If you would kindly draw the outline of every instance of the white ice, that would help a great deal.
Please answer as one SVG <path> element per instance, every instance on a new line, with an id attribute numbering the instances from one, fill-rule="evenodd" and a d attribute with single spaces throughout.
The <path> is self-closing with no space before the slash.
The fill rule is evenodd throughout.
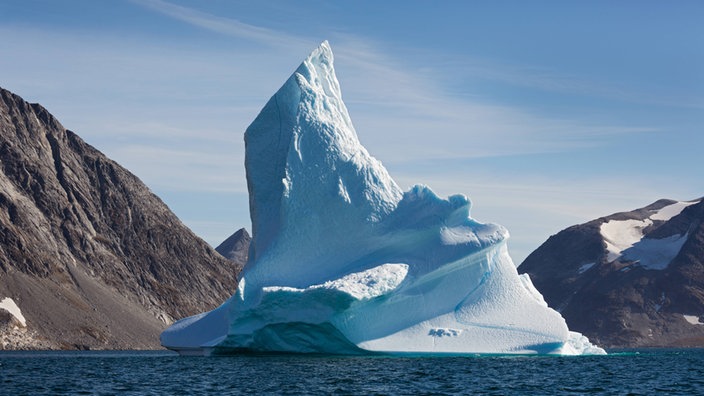
<path id="1" fill-rule="evenodd" d="M 679 202 L 663 207 L 644 220 L 612 220 L 602 224 L 600 230 L 602 237 L 606 243 L 608 255 L 606 259 L 610 262 L 621 258 L 636 262 L 641 266 L 647 269 L 660 270 L 667 268 L 669 264 L 679 252 L 687 238 L 687 234 L 682 235 L 678 234 L 659 239 L 644 238 L 643 230 L 652 225 L 654 221 L 667 221 L 681 213 L 684 208 L 699 202 Z"/>
<path id="2" fill-rule="evenodd" d="M 12 298 L 6 297 L 0 301 L 0 309 L 4 310 L 8 312 L 15 317 L 22 327 L 26 327 L 26 320 L 22 314 L 20 309 Z"/>
<path id="3" fill-rule="evenodd" d="M 592 263 L 587 263 L 582 265 L 578 270 L 578 273 L 581 274 L 587 271 L 592 268 L 595 264 L 594 262 L 590 262 Z"/>
<path id="4" fill-rule="evenodd" d="M 680 201 L 662 208 L 652 215 L 649 219 L 656 220 L 666 221 L 680 214 L 686 207 L 699 203 L 699 201 Z"/>
<path id="5" fill-rule="evenodd" d="M 664 270 L 680 251 L 687 239 L 688 234 L 681 235 L 677 234 L 669 237 L 658 239 L 644 238 L 634 244 L 629 248 L 622 252 L 622 258 L 636 262 L 641 266 L 647 269 L 658 270 Z"/>
<path id="6" fill-rule="evenodd" d="M 698 316 L 692 315 L 683 315 L 684 319 L 691 324 L 696 325 L 704 325 L 704 323 L 701 322 Z"/>
<path id="7" fill-rule="evenodd" d="M 570 332 L 560 314 L 549 308 L 527 275 L 519 276 L 506 248 L 507 230 L 499 225 L 480 223 L 470 217 L 470 201 L 460 194 L 441 199 L 428 186 L 418 185 L 403 193 L 379 161 L 373 158 L 359 142 L 342 98 L 327 41 L 314 51 L 268 102 L 245 133 L 245 159 L 253 232 L 248 262 L 242 272 L 236 293 L 217 310 L 179 321 L 162 334 L 162 345 L 184 353 L 226 353 L 242 351 L 349 353 L 427 353 L 431 354 L 510 353 L 570 354 L 605 353 L 580 335 Z"/>
<path id="8" fill-rule="evenodd" d="M 620 258 L 623 251 L 631 247 L 643 238 L 643 230 L 653 224 L 652 220 L 647 219 L 643 220 L 612 220 L 602 224 L 600 228 L 601 234 L 607 246 L 608 255 L 607 259 L 610 262 Z"/>

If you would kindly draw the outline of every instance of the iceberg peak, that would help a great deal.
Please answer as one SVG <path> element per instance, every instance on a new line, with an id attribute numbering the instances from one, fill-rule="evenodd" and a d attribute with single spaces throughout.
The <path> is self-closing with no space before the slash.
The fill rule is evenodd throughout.
<path id="1" fill-rule="evenodd" d="M 348 244 L 350 232 L 365 234 L 394 209 L 402 197 L 402 192 L 379 161 L 373 158 L 359 141 L 342 98 L 334 68 L 332 52 L 327 42 L 323 43 L 313 51 L 269 101 L 245 133 L 245 165 L 250 196 L 250 212 L 253 228 L 253 236 L 247 272 L 264 285 L 305 287 L 329 280 L 330 273 L 323 268 L 301 268 L 302 263 L 324 263 L 343 252 Z M 316 245 L 316 249 L 308 251 L 291 247 Z M 327 244 L 317 244 L 324 239 Z"/>
<path id="2" fill-rule="evenodd" d="M 559 313 L 549 308 L 526 276 L 520 278 L 506 249 L 507 230 L 499 225 L 480 223 L 470 217 L 470 200 L 461 193 L 442 200 L 428 186 L 418 185 L 403 193 L 379 161 L 372 157 L 359 141 L 342 98 L 328 42 L 317 47 L 275 93 L 245 132 L 245 161 L 253 232 L 248 261 L 241 274 L 238 288 L 230 299 L 214 311 L 179 321 L 162 334 L 162 345 L 179 351 L 228 352 L 244 350 L 286 352 L 365 353 L 371 352 L 456 353 L 584 353 L 591 344 L 571 333 Z"/>

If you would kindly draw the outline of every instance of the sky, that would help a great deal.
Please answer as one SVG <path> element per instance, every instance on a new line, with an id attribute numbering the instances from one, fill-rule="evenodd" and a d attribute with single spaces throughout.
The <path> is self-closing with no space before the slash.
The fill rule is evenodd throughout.
<path id="1" fill-rule="evenodd" d="M 701 159 L 704 143 L 704 2 L 698 1 L 396 1 L 363 1 L 111 0 L 0 0 L 0 86 L 47 108 L 66 127 L 138 176 L 197 234 L 215 247 L 242 226 L 251 231 L 244 165 L 243 132 L 274 93 L 317 45 L 328 39 L 335 56 L 335 66 L 344 99 L 362 144 L 383 163 L 404 191 L 418 182 L 429 186 L 442 197 L 462 192 L 472 200 L 471 216 L 479 221 L 503 224 L 511 234 L 509 250 L 517 265 L 551 235 L 569 226 L 617 212 L 639 208 L 660 199 L 690 200 L 704 196 Z"/>

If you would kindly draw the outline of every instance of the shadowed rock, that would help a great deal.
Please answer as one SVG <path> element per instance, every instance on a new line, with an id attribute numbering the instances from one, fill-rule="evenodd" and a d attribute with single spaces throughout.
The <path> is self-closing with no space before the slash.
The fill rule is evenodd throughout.
<path id="1" fill-rule="evenodd" d="M 568 228 L 552 236 L 528 257 L 519 267 L 519 272 L 529 274 L 536 288 L 542 293 L 549 305 L 559 310 L 571 328 L 583 333 L 596 342 L 608 347 L 676 346 L 704 346 L 704 325 L 699 323 L 704 313 L 704 200 L 684 202 L 660 200 L 646 207 L 628 212 L 618 213 Z"/>
<path id="2" fill-rule="evenodd" d="M 240 270 L 248 258 L 248 254 L 251 238 L 246 229 L 241 228 L 216 247 L 215 250 L 223 256 L 228 259 L 235 262 L 239 266 Z"/>
<path id="3" fill-rule="evenodd" d="M 27 319 L 27 327 L 56 348 L 157 348 L 159 332 L 174 320 L 215 307 L 236 288 L 236 266 L 223 258 L 181 223 L 168 207 L 135 176 L 66 129 L 43 106 L 28 103 L 6 90 L 0 90 L 0 298 L 11 296 Z"/>

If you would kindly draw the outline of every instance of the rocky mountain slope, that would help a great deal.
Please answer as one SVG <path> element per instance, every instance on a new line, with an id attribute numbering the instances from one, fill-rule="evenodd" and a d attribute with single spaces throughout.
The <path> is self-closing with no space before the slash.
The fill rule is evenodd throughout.
<path id="1" fill-rule="evenodd" d="M 570 328 L 583 333 L 600 345 L 610 347 L 671 346 L 704 346 L 704 199 L 685 202 L 660 200 L 646 207 L 628 212 L 618 213 L 568 228 L 551 237 L 527 258 L 519 267 L 519 272 L 529 274 L 538 290 L 542 293 L 549 305 L 559 310 L 565 318 Z"/>
<path id="2" fill-rule="evenodd" d="M 4 348 L 158 348 L 159 333 L 174 320 L 213 308 L 231 295 L 236 285 L 237 265 L 225 259 L 190 231 L 139 179 L 65 128 L 43 106 L 28 103 L 5 89 L 0 90 L 0 301 L 8 297 L 26 319 L 26 328 L 0 308 L 0 331 Z"/>
<path id="3" fill-rule="evenodd" d="M 231 260 L 237 264 L 242 265 L 247 262 L 249 247 L 251 241 L 251 237 L 245 228 L 241 228 L 215 248 L 216 251 L 226 258 Z"/>

